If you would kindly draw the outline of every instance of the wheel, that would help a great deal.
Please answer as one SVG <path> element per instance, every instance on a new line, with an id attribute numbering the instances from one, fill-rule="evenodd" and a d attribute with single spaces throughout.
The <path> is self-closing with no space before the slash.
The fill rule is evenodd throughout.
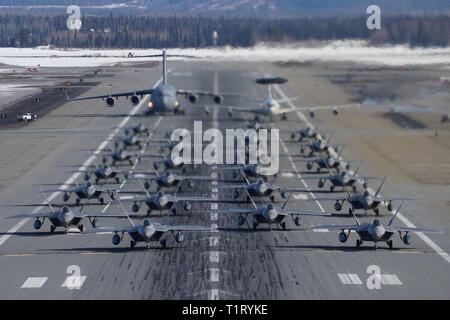
<path id="1" fill-rule="evenodd" d="M 334 190 L 334 186 L 330 186 L 330 192 L 333 192 Z"/>
<path id="2" fill-rule="evenodd" d="M 175 216 L 177 213 L 177 211 L 175 207 L 172 211 Z"/>
<path id="3" fill-rule="evenodd" d="M 121 182 L 119 177 L 116 177 L 115 180 L 117 184 L 120 184 Z"/>
<path id="4" fill-rule="evenodd" d="M 379 209 L 374 209 L 374 211 L 377 217 L 378 215 L 379 217 Z"/>
<path id="5" fill-rule="evenodd" d="M 352 208 L 349 208 L 349 215 L 352 216 L 353 215 L 353 211 Z"/>
<path id="6" fill-rule="evenodd" d="M 163 248 L 166 248 L 167 243 L 166 245 L 166 239 L 162 239 L 160 242 Z"/>
<path id="7" fill-rule="evenodd" d="M 55 230 L 57 228 L 53 225 L 51 225 L 50 227 L 50 231 L 52 234 Z"/>
<path id="8" fill-rule="evenodd" d="M 258 225 L 258 223 L 257 222 L 253 222 L 253 228 L 255 231 Z"/>
<path id="9" fill-rule="evenodd" d="M 151 213 L 151 209 L 147 209 L 147 217 L 149 217 Z"/>
<path id="10" fill-rule="evenodd" d="M 99 198 L 100 203 L 103 205 L 104 205 L 104 198 Z"/>
<path id="11" fill-rule="evenodd" d="M 285 229 L 286 231 L 286 222 L 281 222 L 280 225 L 284 231 Z"/>
<path id="12" fill-rule="evenodd" d="M 79 228 L 80 232 L 83 232 L 84 228 L 84 226 L 82 225 L 78 225 L 78 230 Z"/>
<path id="13" fill-rule="evenodd" d="M 133 249 L 135 247 L 136 243 L 134 240 L 131 240 L 130 243 L 130 249 Z"/>
<path id="14" fill-rule="evenodd" d="M 356 248 L 360 248 L 360 247 L 362 243 L 362 241 L 358 239 L 356 241 Z"/>
<path id="15" fill-rule="evenodd" d="M 80 200 L 78 197 L 76 200 L 76 205 L 79 205 L 80 201 Z"/>
<path id="16" fill-rule="evenodd" d="M 274 203 L 275 201 L 275 197 L 276 196 L 272 195 L 270 197 L 271 202 Z"/>

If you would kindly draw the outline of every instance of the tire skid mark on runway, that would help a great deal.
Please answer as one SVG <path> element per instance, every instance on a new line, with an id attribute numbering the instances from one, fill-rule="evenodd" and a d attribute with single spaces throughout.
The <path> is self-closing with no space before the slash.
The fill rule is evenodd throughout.
<path id="1" fill-rule="evenodd" d="M 135 115 L 142 106 L 147 99 L 142 99 L 139 104 L 132 109 L 129 113 L 120 123 L 106 139 L 99 145 L 95 151 L 78 169 L 75 173 L 60 186 L 60 189 L 65 190 L 81 175 L 81 171 L 86 170 L 89 165 L 93 162 L 100 153 L 108 144 L 119 132 L 131 118 L 131 116 Z M 4 244 L 8 238 L 19 230 L 25 223 L 32 218 L 24 218 L 15 225 L 4 235 L 0 238 L 0 246 Z M 31 212 L 33 214 L 37 213 L 42 210 L 46 204 L 56 198 L 63 191 L 59 191 L 53 193 L 42 202 L 40 206 L 39 206 Z M 161 77 L 156 83 L 154 87 L 158 86 L 162 79 Z M 170 72 L 170 69 L 167 71 Z"/>
<path id="2" fill-rule="evenodd" d="M 425 234 L 417 231 L 416 235 L 420 238 L 431 248 L 448 263 L 450 264 L 450 255 L 441 248 Z M 280 94 L 283 99 L 286 99 L 286 103 L 293 109 L 296 107 L 293 104 L 287 97 L 285 93 L 281 90 L 279 86 L 275 84 L 273 87 Z M 403 222 L 407 227 L 416 228 L 416 226 L 408 219 L 399 212 L 398 212 L 397 216 L 399 220 Z M 301 111 L 295 112 L 300 119 L 301 120 L 313 129 L 315 128 L 312 124 Z M 330 147 L 330 152 L 333 156 L 337 156 L 337 154 L 334 149 L 335 148 Z M 372 189 L 368 188 L 369 192 L 374 193 Z M 351 170 L 349 170 L 349 173 L 352 174 Z"/>

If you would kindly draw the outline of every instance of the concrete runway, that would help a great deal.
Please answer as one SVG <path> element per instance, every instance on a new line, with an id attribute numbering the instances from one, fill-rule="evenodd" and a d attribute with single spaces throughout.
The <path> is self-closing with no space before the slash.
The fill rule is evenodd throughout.
<path id="1" fill-rule="evenodd" d="M 445 233 L 428 235 L 428 242 L 414 234 L 412 246 L 405 246 L 398 237 L 394 237 L 394 251 L 381 243 L 376 251 L 370 243 L 364 243 L 361 249 L 355 249 L 356 236 L 352 234 L 346 244 L 338 242 L 338 232 L 305 230 L 308 225 L 323 224 L 353 224 L 354 220 L 345 214 L 349 208 L 345 206 L 340 217 L 303 217 L 304 225 L 298 227 L 288 218 L 286 232 L 274 226 L 270 232 L 263 224 L 254 232 L 249 218 L 243 226 L 238 226 L 235 216 L 195 213 L 213 208 L 250 207 L 242 198 L 234 204 L 225 203 L 233 200 L 232 191 L 219 191 L 213 187 L 221 182 L 196 182 L 195 189 L 184 185 L 182 195 L 212 196 L 218 198 L 218 203 L 193 203 L 192 213 L 185 213 L 181 205 L 177 205 L 178 216 L 154 214 L 150 219 L 168 224 L 218 226 L 219 232 L 185 233 L 185 242 L 178 244 L 170 236 L 166 250 L 154 243 L 148 252 L 141 243 L 130 252 L 128 235 L 117 247 L 111 243 L 111 235 L 96 235 L 64 234 L 60 229 L 50 235 L 48 220 L 39 231 L 33 230 L 33 220 L 1 219 L 0 234 L 0 299 L 450 299 L 450 287 L 448 251 L 450 246 L 448 209 L 426 201 L 405 204 L 402 214 L 418 227 L 437 228 Z M 141 122 L 168 131 L 178 128 L 193 129 L 193 120 L 203 120 L 203 130 L 214 127 L 221 129 L 240 127 L 239 114 L 230 119 L 225 109 L 216 109 L 207 117 L 200 108 L 189 108 L 190 104 L 181 97 L 180 101 L 187 111 L 187 116 L 155 116 L 148 118 L 141 116 L 148 102 L 148 96 L 135 108 L 125 99 L 118 100 L 114 108 L 106 108 L 101 101 L 83 101 L 66 103 L 30 125 L 14 132 L 1 131 L 0 202 L 0 217 L 27 212 L 45 212 L 49 209 L 38 205 L 45 200 L 39 192 L 39 185 L 71 183 L 72 174 L 64 172 L 95 161 L 85 149 L 97 150 L 111 133 L 122 135 L 121 127 L 127 127 Z M 266 97 L 267 88 L 252 83 L 252 79 L 267 72 L 273 75 L 282 75 L 283 70 L 254 63 L 229 63 L 169 62 L 169 83 L 180 89 L 196 89 Z M 307 185 L 314 191 L 291 198 L 289 208 L 334 211 L 333 202 L 317 203 L 303 198 L 326 196 L 314 180 L 298 181 L 290 174 L 283 174 L 276 182 L 281 185 Z M 137 72 L 118 74 L 104 81 L 113 82 L 114 91 L 129 91 L 133 85 L 137 88 L 152 87 L 161 79 L 160 65 Z M 382 190 L 382 194 L 438 198 L 437 203 L 448 201 L 450 193 L 448 186 L 427 190 L 388 181 Z M 321 96 L 321 89 L 299 97 L 304 82 L 297 81 L 278 88 L 288 96 L 299 96 L 296 105 L 309 104 L 309 96 Z M 185 174 L 210 175 L 219 179 L 232 179 L 231 173 L 218 171 L 214 166 L 201 165 Z M 291 113 L 287 121 L 274 120 L 273 127 L 285 129 L 305 128 L 298 113 Z M 72 265 L 80 267 L 82 283 L 80 290 L 66 287 Z M 378 266 L 381 272 L 381 289 L 370 289 L 371 275 L 367 271 L 369 266 Z M 304 170 L 304 164 L 295 164 L 288 158 L 280 157 L 280 168 Z M 128 225 L 127 219 L 104 219 L 100 221 L 102 227 Z M 298 153 L 298 147 L 283 142 L 279 150 Z M 105 92 L 105 88 L 94 87 L 82 95 L 97 95 Z M 106 209 L 94 200 L 85 210 L 100 211 Z M 223 104 L 242 105 L 246 103 L 235 99 L 225 99 Z M 123 190 L 140 189 L 137 184 L 123 183 Z M 121 212 L 120 205 L 109 205 L 106 211 Z M 383 222 L 387 223 L 392 215 L 383 208 Z M 52 199 L 52 204 L 63 204 L 60 193 Z M 320 123 L 320 129 L 333 129 L 333 123 Z M 208 98 L 202 98 L 198 104 L 213 104 Z M 345 143 L 346 136 L 336 138 L 335 143 Z M 347 157 L 358 157 L 357 153 L 343 153 Z M 138 164 L 135 170 L 144 170 L 146 166 Z M 144 205 L 137 214 L 145 216 Z M 371 221 L 374 217 L 369 215 L 361 221 Z M 77 181 L 82 183 L 82 175 L 76 175 Z M 396 224 L 404 226 L 404 221 L 396 220 Z M 436 246 L 444 251 L 436 253 Z M 132 205 L 124 204 L 129 211 Z"/>

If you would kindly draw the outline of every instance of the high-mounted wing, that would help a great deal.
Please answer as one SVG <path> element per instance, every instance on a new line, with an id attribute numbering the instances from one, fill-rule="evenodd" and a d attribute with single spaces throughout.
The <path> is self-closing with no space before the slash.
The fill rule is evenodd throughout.
<path id="1" fill-rule="evenodd" d="M 89 100 L 90 99 L 104 99 L 112 97 L 121 97 L 125 96 L 125 97 L 137 95 L 143 95 L 152 94 L 154 90 L 155 89 L 145 89 L 143 90 L 131 91 L 127 92 L 115 93 L 108 94 L 96 96 L 92 96 L 79 98 L 68 98 L 68 101 Z"/>

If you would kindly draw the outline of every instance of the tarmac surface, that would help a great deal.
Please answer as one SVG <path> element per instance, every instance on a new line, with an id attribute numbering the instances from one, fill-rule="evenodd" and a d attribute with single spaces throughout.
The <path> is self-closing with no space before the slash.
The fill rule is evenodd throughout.
<path id="1" fill-rule="evenodd" d="M 152 213 L 151 220 L 176 225 L 218 226 L 218 232 L 185 233 L 185 241 L 180 244 L 169 236 L 166 250 L 154 242 L 148 251 L 141 243 L 130 251 L 128 234 L 117 247 L 111 243 L 111 234 L 82 235 L 75 232 L 66 235 L 59 228 L 51 235 L 48 220 L 40 230 L 33 230 L 33 219 L 1 219 L 13 214 L 49 211 L 39 188 L 49 184 L 57 186 L 77 180 L 81 185 L 83 175 L 67 171 L 101 162 L 93 158 L 88 150 L 100 150 L 106 146 L 105 139 L 122 135 L 123 129 L 141 122 L 164 132 L 179 128 L 193 129 L 193 120 L 202 120 L 203 130 L 215 127 L 224 132 L 228 128 L 240 128 L 246 115 L 235 113 L 230 120 L 225 109 L 213 109 L 209 115 L 205 115 L 202 108 L 194 108 L 185 98 L 180 98 L 181 105 L 186 109 L 186 115 L 143 117 L 148 100 L 147 96 L 135 107 L 125 99 L 117 100 L 114 108 L 106 108 L 101 101 L 62 102 L 36 121 L 22 128 L 0 130 L 0 266 L 0 299 L 450 299 L 449 184 L 427 185 L 394 179 L 385 183 L 381 194 L 425 200 L 405 203 L 401 211 L 402 217 L 393 223 L 401 226 L 412 222 L 415 226 L 442 230 L 444 234 L 412 235 L 413 243 L 406 247 L 396 235 L 392 251 L 383 243 L 375 250 L 371 243 L 364 243 L 360 249 L 355 248 L 355 233 L 343 244 L 338 241 L 338 232 L 327 230 L 309 231 L 306 226 L 322 224 L 354 224 L 354 219 L 347 214 L 348 206 L 336 215 L 333 202 L 304 201 L 308 198 L 327 196 L 326 188 L 318 189 L 316 180 L 297 180 L 294 174 L 281 174 L 276 184 L 291 186 L 309 186 L 312 192 L 293 195 L 288 208 L 319 210 L 335 213 L 332 217 L 303 217 L 303 226 L 297 227 L 291 219 L 287 219 L 287 231 L 275 226 L 270 230 L 261 224 L 255 232 L 249 217 L 243 226 L 237 225 L 236 216 L 207 213 L 212 209 L 251 207 L 242 195 L 237 201 L 232 198 L 232 190 L 219 190 L 214 187 L 224 180 L 233 180 L 231 172 L 219 171 L 216 166 L 203 165 L 187 169 L 186 175 L 212 175 L 213 181 L 196 182 L 194 189 L 184 184 L 180 196 L 210 196 L 218 202 L 192 203 L 192 212 L 185 212 L 181 203 L 177 205 L 177 215 Z M 168 82 L 180 89 L 195 89 L 266 97 L 267 89 L 252 82 L 255 77 L 268 73 L 282 76 L 294 72 L 275 65 L 267 66 L 255 63 L 169 62 Z M 331 104 L 351 103 L 348 95 L 337 85 L 321 78 L 318 86 L 312 86 L 311 70 L 298 68 L 294 79 L 276 89 L 278 95 L 297 96 L 294 105 Z M 111 91 L 117 92 L 156 86 L 161 80 L 160 64 L 131 72 L 116 72 L 114 77 L 92 79 L 103 83 L 79 95 L 96 95 Z M 360 132 L 340 128 L 331 115 L 321 115 L 311 121 L 322 130 L 336 130 L 332 143 L 349 143 L 343 156 L 367 161 L 359 174 L 384 176 L 379 167 L 371 166 L 353 143 Z M 305 115 L 293 111 L 285 122 L 274 117 L 273 128 L 298 130 L 305 127 Z M 291 157 L 280 157 L 280 169 L 297 169 L 300 177 L 316 174 L 305 171 L 305 164 L 293 162 Z M 122 212 L 118 204 L 102 206 L 94 199 L 84 210 Z M 281 134 L 280 152 L 298 153 L 298 146 L 287 142 L 289 135 Z M 127 219 L 104 219 L 100 220 L 101 227 L 128 225 Z M 139 184 L 124 181 L 119 187 L 123 190 L 139 190 Z M 375 289 L 370 285 L 375 282 L 373 270 L 380 269 L 381 288 Z M 50 202 L 56 206 L 63 203 L 61 194 L 49 194 Z M 246 100 L 224 99 L 223 105 L 247 105 Z M 147 214 L 143 205 L 138 213 L 131 216 L 137 223 Z M 80 276 L 80 288 L 72 288 L 69 284 L 73 275 Z M 381 212 L 383 222 L 389 222 L 392 213 L 383 208 Z M 357 215 L 361 221 L 373 221 L 373 213 Z M 140 170 L 148 169 L 148 165 L 139 164 L 125 168 Z M 199 101 L 198 105 L 214 105 L 206 96 Z M 382 127 L 364 133 L 376 135 L 384 132 Z M 355 110 L 361 114 L 375 117 L 373 111 Z M 353 116 L 353 111 L 345 111 L 336 118 Z M 369 183 L 372 189 L 377 189 L 377 182 Z M 277 204 L 284 200 L 276 193 Z M 112 90 L 101 86 L 112 83 Z M 84 221 L 85 228 L 91 228 L 89 221 Z M 161 133 L 155 133 L 153 138 L 162 138 Z M 131 206 L 128 202 L 124 207 L 131 212 Z M 146 151 L 157 151 L 152 146 Z M 78 266 L 81 274 L 74 273 Z M 74 204 L 74 196 L 68 202 Z"/>

